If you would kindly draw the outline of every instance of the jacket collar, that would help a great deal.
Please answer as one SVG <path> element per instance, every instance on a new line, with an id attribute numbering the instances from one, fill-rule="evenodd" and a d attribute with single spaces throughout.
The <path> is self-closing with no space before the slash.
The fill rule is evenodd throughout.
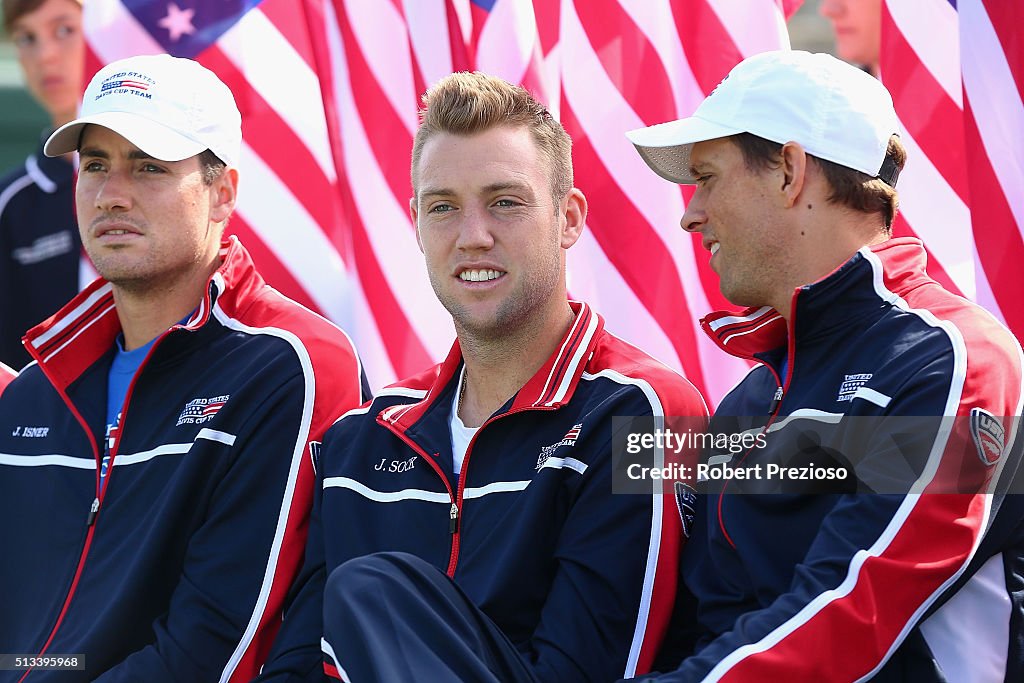
<path id="1" fill-rule="evenodd" d="M 582 302 L 569 301 L 570 306 L 576 315 L 574 322 L 562 339 L 558 349 L 517 393 L 500 413 L 507 413 L 530 409 L 552 410 L 562 407 L 570 401 L 603 330 L 603 319 Z M 457 339 L 444 361 L 427 372 L 400 385 L 408 389 L 426 389 L 425 397 L 415 403 L 395 405 L 385 409 L 378 414 L 378 421 L 400 432 L 404 433 L 420 420 L 437 401 L 452 397 L 448 387 L 452 385 L 463 363 L 460 346 Z"/>
<path id="2" fill-rule="evenodd" d="M 861 249 L 834 271 L 817 282 L 797 288 L 793 294 L 792 323 L 794 343 L 805 343 L 821 337 L 833 337 L 838 331 L 867 316 L 881 315 L 886 304 L 892 304 L 914 288 L 935 282 L 925 274 L 926 254 L 922 241 L 912 238 L 894 238 L 880 244 Z M 783 317 L 772 307 L 760 307 L 736 311 L 718 311 L 701 318 L 701 327 L 717 345 L 731 355 L 752 360 L 764 360 L 765 355 L 786 346 L 789 330 Z"/>
<path id="3" fill-rule="evenodd" d="M 23 340 L 29 352 L 59 388 L 67 387 L 89 367 L 109 351 L 121 329 L 114 303 L 111 284 L 100 277 L 92 283 L 49 319 L 29 330 Z M 195 313 L 186 323 L 173 325 L 163 336 L 171 331 L 181 329 L 193 331 L 201 329 L 210 321 L 213 305 L 235 309 L 257 289 L 263 286 L 263 280 L 256 271 L 250 256 L 234 235 L 222 240 L 220 252 L 222 264 L 208 281 L 206 292 Z"/>

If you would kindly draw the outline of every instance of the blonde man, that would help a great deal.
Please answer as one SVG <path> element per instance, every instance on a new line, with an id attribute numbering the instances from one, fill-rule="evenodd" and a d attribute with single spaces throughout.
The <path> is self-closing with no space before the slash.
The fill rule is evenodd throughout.
<path id="1" fill-rule="evenodd" d="M 583 231 L 588 203 L 573 185 L 569 136 L 525 90 L 484 74 L 461 73 L 448 76 L 428 91 L 413 154 L 411 211 L 433 290 L 452 316 L 458 338 L 444 362 L 386 390 L 369 405 L 340 418 L 326 438 L 321 463 L 318 514 L 307 555 L 309 581 L 288 615 L 276 648 L 280 658 L 263 672 L 273 681 L 323 665 L 329 675 L 355 681 L 600 681 L 648 670 L 663 637 L 674 595 L 681 522 L 672 495 L 612 495 L 614 416 L 691 416 L 703 428 L 705 403 L 688 381 L 606 331 L 600 316 L 584 303 L 566 300 L 565 254 Z"/>

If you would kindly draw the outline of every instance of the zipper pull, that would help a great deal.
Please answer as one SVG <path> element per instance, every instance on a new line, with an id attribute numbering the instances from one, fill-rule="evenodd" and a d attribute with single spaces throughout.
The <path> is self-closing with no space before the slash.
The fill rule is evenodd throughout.
<path id="1" fill-rule="evenodd" d="M 778 386 L 770 406 L 769 410 L 769 414 L 774 414 L 778 408 L 784 395 L 783 388 L 784 387 Z"/>
<path id="2" fill-rule="evenodd" d="M 455 534 L 457 530 L 458 526 L 458 522 L 459 510 L 457 504 L 453 502 L 450 509 L 450 517 L 449 534 Z"/>
<path id="3" fill-rule="evenodd" d="M 91 505 L 89 514 L 87 518 L 87 526 L 91 526 L 93 525 L 98 514 L 100 503 L 98 497 L 94 499 Z"/>

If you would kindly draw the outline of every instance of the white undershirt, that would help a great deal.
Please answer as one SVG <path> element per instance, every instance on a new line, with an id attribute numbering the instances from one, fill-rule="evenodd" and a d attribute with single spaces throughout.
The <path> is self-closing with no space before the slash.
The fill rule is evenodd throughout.
<path id="1" fill-rule="evenodd" d="M 466 427 L 458 414 L 459 400 L 465 380 L 465 366 L 463 366 L 454 395 L 451 411 L 450 428 L 452 447 L 454 473 L 457 479 L 460 474 L 469 444 L 479 428 Z"/>

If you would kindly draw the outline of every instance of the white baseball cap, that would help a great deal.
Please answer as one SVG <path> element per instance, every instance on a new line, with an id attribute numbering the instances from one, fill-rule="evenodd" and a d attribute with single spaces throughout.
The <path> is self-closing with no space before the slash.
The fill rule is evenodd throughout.
<path id="1" fill-rule="evenodd" d="M 49 156 L 56 156 L 77 150 L 83 128 L 89 124 L 100 125 L 118 133 L 154 159 L 165 161 L 181 161 L 209 149 L 228 166 L 236 167 L 239 163 L 241 140 L 241 118 L 231 91 L 214 73 L 192 60 L 162 54 L 130 57 L 107 65 L 97 72 L 86 89 L 79 118 L 57 129 L 44 144 L 44 152 Z"/>
<path id="2" fill-rule="evenodd" d="M 746 132 L 782 144 L 793 141 L 802 145 L 808 154 L 882 179 L 894 187 L 897 173 L 895 165 L 890 159 L 882 172 L 890 136 L 899 133 L 899 125 L 890 94 L 880 82 L 867 73 L 829 55 L 789 50 L 779 50 L 754 55 L 740 62 L 699 106 L 691 117 L 631 131 L 626 134 L 647 164 L 663 178 L 679 184 L 692 184 L 697 181 L 689 172 L 692 144 Z"/>

